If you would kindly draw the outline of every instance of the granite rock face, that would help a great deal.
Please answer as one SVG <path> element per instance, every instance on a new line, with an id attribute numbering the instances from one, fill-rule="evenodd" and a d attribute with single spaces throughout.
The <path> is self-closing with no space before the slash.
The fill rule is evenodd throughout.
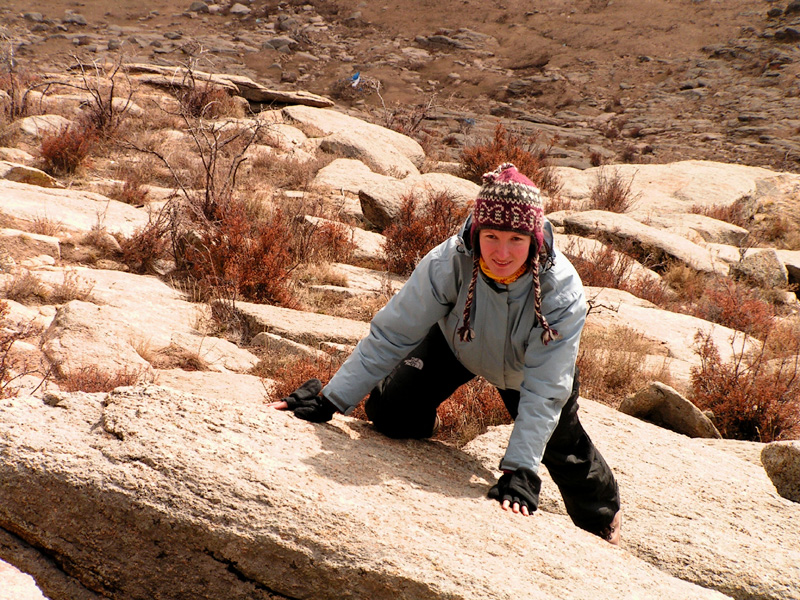
<path id="1" fill-rule="evenodd" d="M 614 420 L 601 411 L 591 424 L 604 430 L 600 440 L 630 438 L 631 428 L 649 428 L 658 451 L 669 442 L 674 449 L 649 461 L 610 452 L 626 491 L 626 545 L 621 551 L 574 527 L 566 516 L 546 506 L 531 519 L 506 513 L 484 495 L 498 474 L 466 452 L 432 441 L 394 441 L 377 434 L 369 424 L 339 416 L 326 425 L 314 425 L 256 404 L 189 395 L 153 386 L 119 389 L 109 394 L 62 394 L 47 401 L 25 396 L 0 404 L 0 557 L 31 573 L 50 599 L 208 598 L 251 599 L 280 597 L 441 599 L 634 597 L 638 598 L 723 599 L 725 594 L 701 586 L 723 588 L 738 598 L 798 598 L 790 588 L 797 579 L 796 506 L 760 489 L 769 483 L 762 471 L 749 500 L 730 492 L 738 483 L 722 479 L 743 467 L 740 460 L 712 451 L 718 489 L 700 506 L 691 504 L 670 513 L 672 493 L 652 505 L 634 499 L 642 489 L 672 487 L 695 498 L 708 493 L 701 478 L 680 468 L 691 455 L 711 452 L 681 444 L 674 435 L 644 424 Z M 724 502 L 735 502 L 745 522 L 763 516 L 761 527 L 731 529 Z M 767 552 L 739 553 L 737 561 L 723 561 L 733 545 L 759 549 L 780 532 L 782 545 Z M 499 429 L 483 441 L 495 452 L 501 452 L 507 430 Z M 659 562 L 650 551 L 666 547 Z M 649 466 L 646 474 L 628 461 Z"/>

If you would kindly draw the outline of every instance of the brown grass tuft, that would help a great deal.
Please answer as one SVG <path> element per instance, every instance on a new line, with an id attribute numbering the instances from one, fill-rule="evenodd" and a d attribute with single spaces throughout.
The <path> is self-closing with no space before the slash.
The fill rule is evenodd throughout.
<path id="1" fill-rule="evenodd" d="M 666 355 L 660 365 L 653 361 L 648 365 L 646 356 L 660 356 L 663 352 L 657 343 L 644 339 L 639 333 L 629 327 L 613 327 L 607 330 L 586 327 L 583 332 L 577 364 L 580 370 L 581 395 L 617 408 L 624 397 L 637 391 L 652 381 L 660 381 L 670 385 L 671 379 L 668 368 L 668 360 Z"/>
<path id="2" fill-rule="evenodd" d="M 61 390 L 68 392 L 80 391 L 90 393 L 113 391 L 116 387 L 135 385 L 146 376 L 145 369 L 135 369 L 127 366 L 114 372 L 107 372 L 95 365 L 90 365 L 67 372 L 57 381 Z"/>

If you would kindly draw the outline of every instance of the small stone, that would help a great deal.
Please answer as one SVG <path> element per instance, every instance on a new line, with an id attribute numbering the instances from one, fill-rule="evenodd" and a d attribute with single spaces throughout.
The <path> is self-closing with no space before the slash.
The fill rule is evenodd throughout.
<path id="1" fill-rule="evenodd" d="M 781 496 L 795 502 L 800 502 L 800 441 L 795 441 L 774 442 L 766 445 L 761 452 L 761 461 L 767 473 Z"/>
<path id="2" fill-rule="evenodd" d="M 62 20 L 65 23 L 69 23 L 77 25 L 83 26 L 87 25 L 87 21 L 82 15 L 75 13 L 67 13 Z"/>
<path id="3" fill-rule="evenodd" d="M 200 13 L 198 12 L 208 13 L 209 11 L 208 5 L 204 2 L 198 0 L 191 3 L 188 9 L 189 12 Z"/>

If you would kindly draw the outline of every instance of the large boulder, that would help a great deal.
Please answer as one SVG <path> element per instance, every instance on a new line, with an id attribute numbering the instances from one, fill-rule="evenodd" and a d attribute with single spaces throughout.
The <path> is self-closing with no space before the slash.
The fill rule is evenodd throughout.
<path id="1" fill-rule="evenodd" d="M 64 187 L 58 180 L 41 170 L 36 168 L 3 160 L 0 160 L 0 178 L 12 181 L 49 188 L 58 187 Z"/>
<path id="2" fill-rule="evenodd" d="M 59 307 L 55 317 L 44 335 L 42 347 L 45 354 L 61 374 L 94 366 L 104 372 L 115 373 L 126 369 L 145 372 L 150 370 L 150 361 L 161 351 L 172 348 L 197 357 L 209 370 L 245 372 L 259 361 L 255 355 L 222 338 L 203 335 L 197 327 L 211 319 L 206 305 L 188 302 L 180 292 L 154 277 L 129 274 L 117 271 L 81 268 L 68 271 L 57 269 L 37 272 L 37 276 L 50 285 L 65 284 L 83 288 L 87 293 L 83 300 L 73 300 Z M 65 279 L 68 274 L 74 274 L 73 279 Z"/>
<path id="3" fill-rule="evenodd" d="M 775 442 L 765 445 L 761 453 L 761 460 L 767 473 L 779 494 L 783 497 L 800 504 L 800 441 L 791 441 Z"/>
<path id="4" fill-rule="evenodd" d="M 485 493 L 499 473 L 460 450 L 437 442 L 389 440 L 365 423 L 337 415 L 330 424 L 316 425 L 224 395 L 209 397 L 188 395 L 157 387 L 136 387 L 105 394 L 60 395 L 48 403 L 29 397 L 13 399 L 0 405 L 0 556 L 33 575 L 45 594 L 53 600 L 131 600 L 135 598 L 248 600 L 274 598 L 453 600 L 611 598 L 699 600 L 727 598 L 718 588 L 741 598 L 798 598 L 798 507 L 776 503 L 763 489 L 770 484 L 763 471 L 718 451 L 686 444 L 685 439 L 599 408 L 589 425 L 620 469 L 625 501 L 624 549 L 620 550 L 573 526 L 563 511 L 544 508 L 531 519 L 503 512 Z M 497 429 L 490 448 L 500 454 L 509 430 Z M 647 461 L 634 440 L 647 440 Z"/>
<path id="5" fill-rule="evenodd" d="M 740 261 L 730 266 L 730 272 L 731 276 L 747 279 L 754 284 L 766 289 L 786 289 L 789 283 L 788 270 L 775 249 L 753 249 L 744 254 Z"/>
<path id="6" fill-rule="evenodd" d="M 800 516 L 800 506 L 780 497 L 761 465 L 726 450 L 725 440 L 689 438 L 623 414 L 603 405 L 580 399 L 580 418 L 589 435 L 613 470 L 619 484 L 622 506 L 622 544 L 625 551 L 679 578 L 712 588 L 736 599 L 800 599 L 800 530 L 795 523 Z M 512 425 L 494 428 L 464 447 L 468 453 L 480 458 L 485 468 L 493 468 L 500 460 Z M 566 514 L 556 486 L 543 468 L 541 509 L 549 513 Z M 626 597 L 638 597 L 632 589 Z"/>
<path id="7" fill-rule="evenodd" d="M 237 302 L 234 307 L 237 314 L 244 320 L 252 336 L 264 331 L 316 348 L 323 342 L 331 342 L 341 344 L 354 345 L 369 333 L 369 323 L 338 317 L 295 310 L 281 307 L 243 302 Z"/>
<path id="8" fill-rule="evenodd" d="M 28 221 L 46 220 L 65 228 L 88 232 L 102 226 L 108 231 L 129 235 L 148 224 L 148 215 L 146 211 L 92 192 L 51 188 L 44 188 L 40 186 L 0 179 L 0 196 L 2 200 L 1 211 L 11 216 Z"/>
<path id="9" fill-rule="evenodd" d="M 288 106 L 282 110 L 285 118 L 290 123 L 296 123 L 319 132 L 317 136 L 312 135 L 310 130 L 305 132 L 312 137 L 320 137 L 322 150 L 361 160 L 378 172 L 402 177 L 419 173 L 418 168 L 423 164 L 425 157 L 422 147 L 412 138 L 399 133 L 332 110 L 305 106 Z"/>
<path id="10" fill-rule="evenodd" d="M 400 180 L 388 178 L 382 182 L 367 182 L 359 189 L 359 197 L 364 216 L 368 221 L 381 230 L 392 224 L 399 215 L 403 197 L 414 196 L 421 203 L 425 202 L 429 197 L 440 193 L 447 194 L 458 206 L 467 207 L 473 203 L 480 189 L 478 185 L 470 181 L 446 173 L 428 173 L 419 175 L 412 175 Z"/>
<path id="11" fill-rule="evenodd" d="M 651 382 L 648 386 L 629 396 L 622 401 L 619 407 L 619 411 L 693 438 L 721 438 L 720 433 L 708 417 L 692 403 L 668 385 L 660 382 Z"/>
<path id="12" fill-rule="evenodd" d="M 697 160 L 691 160 L 662 164 L 616 164 L 610 172 L 608 167 L 599 167 L 583 170 L 567 167 L 558 167 L 554 170 L 564 183 L 560 195 L 579 203 L 587 200 L 602 171 L 607 176 L 617 174 L 623 181 L 631 183 L 631 193 L 639 199 L 630 212 L 645 218 L 649 214 L 688 213 L 693 206 L 704 208 L 719 206 L 729 206 L 738 201 L 748 202 L 753 210 L 756 199 L 776 189 L 775 185 L 764 185 L 775 180 L 776 173 L 765 168 Z M 800 181 L 800 175 L 791 175 L 795 184 Z"/>
<path id="13" fill-rule="evenodd" d="M 688 213 L 681 214 L 655 215 L 650 214 L 645 218 L 639 217 L 649 225 L 683 235 L 692 241 L 701 241 L 738 246 L 742 244 L 749 235 L 749 231 L 745 228 L 700 214 Z M 693 236 L 699 239 L 692 240 Z"/>
<path id="14" fill-rule="evenodd" d="M 727 275 L 729 267 L 725 262 L 715 259 L 708 250 L 677 234 L 646 225 L 627 215 L 599 210 L 569 213 L 564 219 L 565 232 L 584 236 L 607 237 L 622 243 L 630 243 L 644 252 L 678 261 L 687 265 L 696 270 L 723 275 Z"/>

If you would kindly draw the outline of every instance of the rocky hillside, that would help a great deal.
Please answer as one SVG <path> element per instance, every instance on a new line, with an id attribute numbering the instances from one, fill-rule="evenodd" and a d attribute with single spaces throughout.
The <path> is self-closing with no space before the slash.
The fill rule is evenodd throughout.
<path id="1" fill-rule="evenodd" d="M 662 163 L 686 159 L 707 159 L 797 172 L 800 167 L 800 49 L 800 5 L 795 1 L 753 0 L 657 0 L 644 7 L 636 0 L 533 1 L 509 0 L 499 3 L 472 0 L 378 3 L 343 0 L 208 2 L 185 0 L 119 1 L 110 6 L 94 3 L 73 6 L 58 0 L 43 0 L 34 7 L 21 0 L 8 0 L 0 9 L 0 25 L 21 64 L 66 68 L 74 57 L 102 62 L 124 56 L 126 61 L 176 65 L 196 64 L 200 69 L 245 75 L 274 87 L 296 88 L 338 97 L 341 107 L 379 124 L 400 124 L 424 138 L 442 159 L 456 155 L 465 141 L 490 134 L 498 118 L 528 136 L 540 132 L 540 141 L 553 142 L 561 163 L 580 167 L 609 162 Z M 359 72 L 362 82 L 353 89 L 347 82 Z"/>
<path id="2" fill-rule="evenodd" d="M 0 576 L 0 599 L 265 598 L 672 598 L 799 599 L 800 441 L 754 442 L 720 439 L 722 416 L 702 412 L 688 401 L 698 333 L 717 348 L 723 365 L 749 351 L 797 372 L 797 335 L 783 338 L 780 349 L 764 343 L 750 320 L 720 320 L 722 307 L 745 307 L 739 316 L 756 316 L 762 304 L 745 304 L 754 289 L 787 331 L 798 330 L 800 196 L 795 103 L 795 4 L 659 2 L 646 14 L 625 2 L 484 5 L 474 23 L 456 17 L 471 4 L 421 3 L 412 14 L 402 6 L 336 3 L 118 3 L 111 7 L 43 1 L 34 11 L 12 0 L 0 12 L 25 102 L 4 81 L 0 133 L 0 480 Z M 262 408 L 282 364 L 342 357 L 367 332 L 369 318 L 405 280 L 385 270 L 385 229 L 398 220 L 403 196 L 444 194 L 466 207 L 478 192 L 452 159 L 498 121 L 518 131 L 558 137 L 551 151 L 557 185 L 548 198 L 556 245 L 569 256 L 627 276 L 628 290 L 586 283 L 591 310 L 582 346 L 602 372 L 621 354 L 650 380 L 637 395 L 582 399 L 582 420 L 619 478 L 623 501 L 623 546 L 618 550 L 573 527 L 546 472 L 540 512 L 524 522 L 485 499 L 511 426 L 493 427 L 463 447 L 438 441 L 402 442 L 381 437 L 365 422 L 341 416 L 322 426 Z M 185 285 L 191 247 L 224 242 L 184 226 L 198 198 L 245 199 L 249 217 L 286 227 L 305 241 L 304 263 L 279 269 L 283 293 L 272 302 L 259 286 L 240 288 L 264 300 L 243 301 L 227 289 Z M 77 152 L 65 132 L 86 132 L 86 122 L 106 126 L 81 160 L 67 165 L 44 142 Z M 597 209 L 596 189 L 611 177 L 633 202 L 624 213 Z M 701 306 L 690 285 L 700 281 L 721 285 L 719 312 Z M 346 252 L 324 254 L 323 232 L 344 232 Z M 191 231 L 170 248 L 162 227 Z M 335 85 L 359 71 L 362 85 Z M 740 215 L 739 225 L 714 217 Z"/>

